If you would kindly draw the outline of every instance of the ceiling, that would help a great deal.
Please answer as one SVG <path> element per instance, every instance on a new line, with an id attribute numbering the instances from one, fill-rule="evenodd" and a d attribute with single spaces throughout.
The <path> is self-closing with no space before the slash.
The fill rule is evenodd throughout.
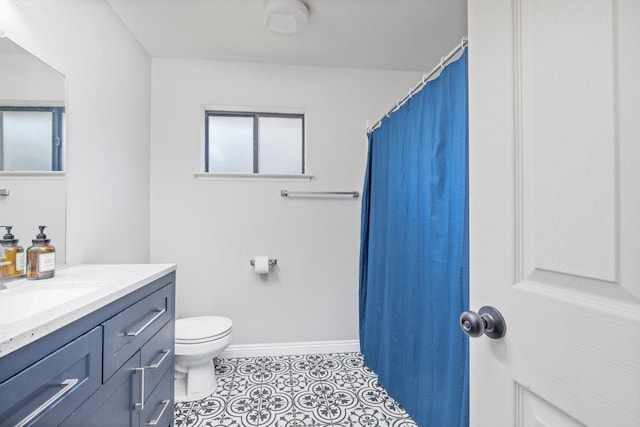
<path id="1" fill-rule="evenodd" d="M 430 70 L 439 60 L 456 46 L 466 34 L 466 0 L 304 0 L 310 11 L 308 28 L 294 36 L 283 36 L 270 33 L 265 27 L 263 13 L 267 0 L 107 0 L 112 7 L 151 56 L 253 62 L 422 71 Z"/>

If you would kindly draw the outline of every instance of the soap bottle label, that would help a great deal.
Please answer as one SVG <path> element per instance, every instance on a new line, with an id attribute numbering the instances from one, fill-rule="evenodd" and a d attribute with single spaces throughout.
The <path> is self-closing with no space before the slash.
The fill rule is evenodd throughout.
<path id="1" fill-rule="evenodd" d="M 23 252 L 18 252 L 17 254 L 16 252 L 16 257 L 15 264 L 16 262 L 16 267 L 15 267 L 19 275 L 20 274 L 24 274 L 25 268 L 26 258 L 26 254 Z"/>
<path id="2" fill-rule="evenodd" d="M 55 269 L 55 252 L 48 253 L 43 253 L 38 255 L 38 272 L 40 273 L 52 271 Z"/>

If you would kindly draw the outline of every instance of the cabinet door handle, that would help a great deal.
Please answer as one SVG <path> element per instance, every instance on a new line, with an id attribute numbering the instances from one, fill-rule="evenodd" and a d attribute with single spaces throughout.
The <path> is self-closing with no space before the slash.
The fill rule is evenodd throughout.
<path id="1" fill-rule="evenodd" d="M 138 402 L 134 403 L 134 409 L 137 410 L 143 410 L 144 408 L 144 396 L 145 398 L 144 385 L 145 382 L 144 377 L 145 372 L 144 368 L 134 368 L 133 370 L 136 374 L 139 373 L 141 374 L 140 379 L 140 402 Z"/>
<path id="2" fill-rule="evenodd" d="M 164 309 L 155 309 L 156 313 L 148 322 L 144 324 L 141 328 L 134 332 L 126 332 L 125 335 L 128 336 L 133 336 L 133 337 L 137 336 L 141 333 L 156 320 L 161 316 L 167 311 L 166 308 L 162 308 Z"/>
<path id="3" fill-rule="evenodd" d="M 33 419 L 37 417 L 49 407 L 64 396 L 67 393 L 78 383 L 78 379 L 68 379 L 63 381 L 60 385 L 63 386 L 60 390 L 37 408 L 26 417 L 18 423 L 15 427 L 22 427 L 30 423 Z"/>
<path id="4" fill-rule="evenodd" d="M 167 399 L 160 402 L 164 405 L 157 417 L 158 418 L 150 420 L 147 424 L 148 425 L 154 426 L 158 424 L 158 423 L 162 417 L 170 402 L 170 399 Z"/>
<path id="5" fill-rule="evenodd" d="M 155 369 L 159 367 L 171 352 L 171 350 L 169 349 L 165 349 L 163 350 L 162 351 L 163 355 L 162 356 L 157 362 L 152 364 L 148 366 L 148 368 Z"/>

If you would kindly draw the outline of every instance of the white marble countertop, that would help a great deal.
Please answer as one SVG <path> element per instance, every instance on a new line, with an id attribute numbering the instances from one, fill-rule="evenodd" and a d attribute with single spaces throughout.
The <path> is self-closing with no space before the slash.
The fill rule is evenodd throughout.
<path id="1" fill-rule="evenodd" d="M 18 349 L 114 301 L 175 270 L 175 264 L 108 264 L 96 265 L 56 266 L 55 278 L 40 280 L 29 280 L 23 279 L 5 283 L 8 289 L 0 289 L 0 306 L 10 304 L 14 301 L 20 301 L 30 292 L 45 290 L 60 290 L 59 295 L 73 295 L 70 300 L 54 303 L 49 307 L 47 301 L 40 301 L 39 305 L 45 305 L 45 309 L 33 309 L 33 313 L 29 311 L 30 307 L 20 307 L 17 314 L 11 312 L 15 310 L 0 310 L 0 357 Z"/>

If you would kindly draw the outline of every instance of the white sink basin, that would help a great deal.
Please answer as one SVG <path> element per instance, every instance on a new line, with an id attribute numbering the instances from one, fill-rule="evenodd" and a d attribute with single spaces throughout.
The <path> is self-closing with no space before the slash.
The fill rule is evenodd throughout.
<path id="1" fill-rule="evenodd" d="M 100 288 L 98 287 L 79 287 L 60 287 L 29 289 L 23 289 L 18 292 L 8 293 L 0 292 L 0 324 L 7 324 L 16 322 L 74 300 L 90 293 Z"/>

